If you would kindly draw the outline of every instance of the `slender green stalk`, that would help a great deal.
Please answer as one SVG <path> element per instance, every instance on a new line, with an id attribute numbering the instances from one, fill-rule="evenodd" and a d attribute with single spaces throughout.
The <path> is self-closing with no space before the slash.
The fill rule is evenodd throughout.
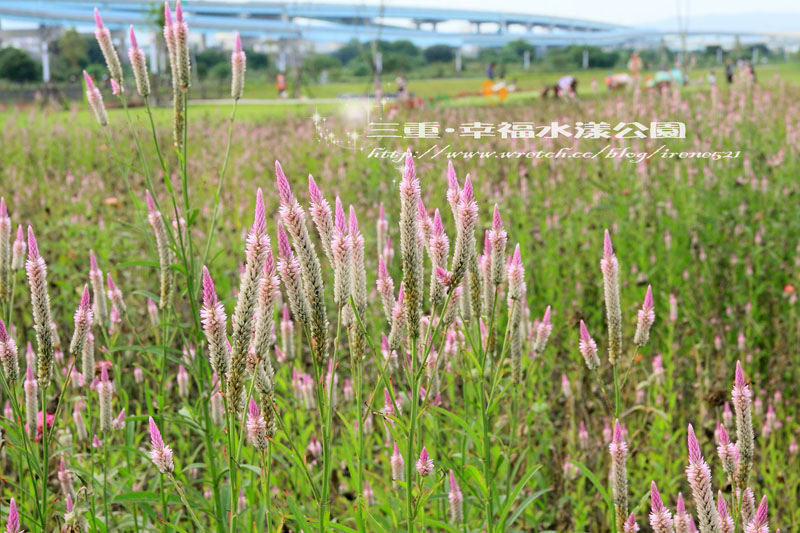
<path id="1" fill-rule="evenodd" d="M 49 456 L 49 447 L 47 425 L 46 402 L 47 398 L 46 393 L 47 387 L 41 386 L 41 403 L 40 407 L 42 414 L 43 433 L 42 438 L 42 452 L 43 462 L 41 466 L 41 474 L 42 490 L 41 494 L 42 516 L 43 529 L 47 530 L 48 506 L 48 478 Z"/>
<path id="2" fill-rule="evenodd" d="M 28 471 L 31 475 L 31 482 L 34 502 L 37 514 L 40 520 L 40 524 L 44 529 L 44 517 L 39 496 L 39 491 L 34 478 L 34 474 L 36 470 L 31 458 L 36 456 L 33 444 L 29 439 L 27 432 L 24 427 L 23 421 L 25 418 L 19 405 L 15 389 L 15 383 L 7 383 L 4 371 L 0 373 L 0 377 L 6 395 L 9 399 L 16 422 L 22 436 L 24 456 L 28 467 Z M 19 470 L 19 474 L 21 478 L 22 470 Z"/>
<path id="3" fill-rule="evenodd" d="M 266 507 L 265 520 L 265 531 L 271 531 L 271 502 L 270 485 L 272 454 L 272 443 L 270 442 L 267 447 L 267 450 L 262 451 L 262 473 L 261 477 L 262 483 L 262 492 Z"/>
<path id="4" fill-rule="evenodd" d="M 108 471 L 110 468 L 110 464 L 108 458 L 108 445 L 107 441 L 110 436 L 111 435 L 107 434 L 103 436 L 103 443 L 102 441 L 104 466 L 103 473 L 103 498 L 106 529 L 107 531 L 111 531 L 111 516 L 109 512 L 108 499 L 108 492 L 107 483 Z"/>
<path id="5" fill-rule="evenodd" d="M 620 395 L 620 389 L 619 385 L 617 364 L 612 365 L 613 373 L 614 395 L 614 418 L 618 419 L 620 415 L 621 402 Z"/>
<path id="6" fill-rule="evenodd" d="M 232 403 L 227 400 L 225 381 L 223 378 L 221 383 L 226 413 L 226 421 L 228 448 L 229 487 L 230 488 L 229 503 L 229 530 L 231 533 L 235 532 L 236 516 L 235 502 L 237 497 L 236 486 L 237 478 L 236 474 L 237 470 L 234 455 L 235 447 L 232 420 L 236 416 L 232 411 Z"/>
<path id="7" fill-rule="evenodd" d="M 405 465 L 406 471 L 406 503 L 407 525 L 407 532 L 411 533 L 415 532 L 414 517 L 413 478 L 414 455 L 414 437 L 416 425 L 418 399 L 419 398 L 417 372 L 416 371 L 417 347 L 417 339 L 411 338 L 411 376 L 410 387 L 411 405 L 409 415 L 409 420 L 407 450 Z"/>
<path id="8" fill-rule="evenodd" d="M 92 438 L 94 434 L 93 425 L 92 398 L 92 394 L 86 394 L 86 402 L 88 425 L 88 444 L 90 463 L 90 475 L 89 479 L 90 483 L 90 491 L 92 495 L 90 499 L 90 508 L 92 519 L 92 526 L 94 531 L 97 532 L 97 514 L 94 493 L 95 481 L 94 468 L 95 464 L 94 457 L 94 448 L 92 444 Z"/>
<path id="9" fill-rule="evenodd" d="M 364 419 L 362 415 L 363 410 L 362 389 L 362 362 L 360 357 L 357 357 L 355 364 L 355 371 L 356 405 L 358 432 L 357 457 L 357 488 L 358 492 L 357 497 L 358 504 L 357 509 L 358 528 L 360 532 L 364 530 L 364 509 L 365 503 L 363 499 L 363 491 L 364 493 L 363 480 L 364 444 L 364 431 L 363 427 Z"/>
<path id="10" fill-rule="evenodd" d="M 188 514 L 192 521 L 197 527 L 197 531 L 202 531 L 206 529 L 199 521 L 187 499 L 185 493 L 183 489 L 177 482 L 174 476 L 170 472 L 167 476 L 170 480 L 178 493 L 181 500 L 187 510 Z"/>
<path id="11" fill-rule="evenodd" d="M 162 508 L 163 521 L 162 526 L 162 531 L 167 532 L 169 527 L 167 525 L 169 521 L 168 512 L 168 507 L 166 491 L 164 489 L 164 474 L 159 474 L 159 486 Z"/>
<path id="12" fill-rule="evenodd" d="M 337 331 L 335 339 L 327 391 L 328 395 L 327 401 L 320 405 L 320 411 L 323 417 L 323 438 L 322 442 L 323 460 L 323 472 L 322 495 L 319 507 L 319 531 L 322 533 L 325 529 L 330 501 L 331 450 L 333 443 L 332 418 L 333 406 L 334 380 L 336 368 L 336 360 L 340 341 L 341 327 L 341 319 L 342 309 L 340 307 L 337 313 Z M 324 368 L 319 370 L 324 372 Z"/>

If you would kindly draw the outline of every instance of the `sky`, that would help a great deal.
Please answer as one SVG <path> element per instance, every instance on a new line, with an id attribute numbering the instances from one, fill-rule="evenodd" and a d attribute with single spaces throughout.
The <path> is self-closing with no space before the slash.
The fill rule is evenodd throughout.
<path id="1" fill-rule="evenodd" d="M 651 28 L 668 31 L 678 30 L 678 14 L 688 15 L 688 29 L 703 30 L 774 32 L 800 34 L 800 0 L 557 0 L 492 0 L 458 0 L 457 5 L 451 0 L 265 0 L 298 4 L 311 3 L 338 3 L 401 6 L 418 6 L 461 9 L 490 10 L 557 16 Z M 463 21 L 447 24 L 443 31 L 470 31 Z M 13 21 L 3 21 L 2 26 L 8 29 L 30 26 L 31 24 Z"/>
<path id="2" fill-rule="evenodd" d="M 796 0 L 709 0 L 560 0 L 556 2 L 537 0 L 495 0 L 490 3 L 485 0 L 458 0 L 458 9 L 497 9 L 503 11 L 529 13 L 577 18 L 630 25 L 634 25 L 677 18 L 679 3 L 683 14 L 688 10 L 689 17 L 724 14 L 728 15 L 749 14 L 754 12 L 783 14 L 788 13 L 800 13 L 800 3 Z M 453 7 L 452 0 L 385 0 L 383 5 L 422 5 L 434 7 Z M 379 0 L 360 0 L 367 4 L 380 4 Z M 327 2 L 336 3 L 335 0 L 321 0 Z M 344 0 L 351 3 L 355 0 Z"/>

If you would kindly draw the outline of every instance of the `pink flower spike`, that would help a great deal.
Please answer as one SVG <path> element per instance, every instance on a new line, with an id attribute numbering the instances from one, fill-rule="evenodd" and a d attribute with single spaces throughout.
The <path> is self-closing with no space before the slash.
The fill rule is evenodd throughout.
<path id="1" fill-rule="evenodd" d="M 542 319 L 541 324 L 546 326 L 551 324 L 550 323 L 551 306 L 548 305 L 546 309 Z"/>
<path id="2" fill-rule="evenodd" d="M 725 500 L 722 494 L 722 491 L 718 491 L 718 498 L 717 505 L 718 513 L 723 521 L 728 518 L 728 514 L 727 505 Z"/>
<path id="3" fill-rule="evenodd" d="M 643 309 L 647 310 L 652 309 L 654 308 L 653 302 L 652 289 L 651 285 L 648 285 L 643 304 Z"/>
<path id="4" fill-rule="evenodd" d="M 424 203 L 422 199 L 420 199 L 417 204 L 418 214 L 421 221 L 429 220 L 428 219 L 429 217 Z"/>
<path id="5" fill-rule="evenodd" d="M 452 279 L 451 277 L 451 273 L 442 267 L 438 266 L 436 268 L 436 274 L 437 280 L 442 286 L 447 287 L 451 284 Z"/>
<path id="6" fill-rule="evenodd" d="M 414 180 L 416 177 L 415 166 L 411 150 L 410 148 L 407 148 L 406 154 L 404 171 L 403 176 L 403 181 L 410 180 Z"/>
<path id="7" fill-rule="evenodd" d="M 173 453 L 169 447 L 164 444 L 161 434 L 153 418 L 149 416 L 149 431 L 151 443 L 151 450 L 150 455 L 151 459 L 160 472 L 164 474 L 171 473 L 174 469 Z"/>
<path id="8" fill-rule="evenodd" d="M 429 475 L 433 471 L 434 467 L 433 461 L 430 457 L 425 446 L 423 446 L 418 460 L 416 465 L 418 473 L 423 477 Z"/>
<path id="9" fill-rule="evenodd" d="M 235 41 L 234 52 L 236 53 L 240 53 L 243 51 L 241 39 L 239 32 L 237 31 L 235 34 Z"/>
<path id="10" fill-rule="evenodd" d="M 254 399 L 251 396 L 248 408 L 248 413 L 251 418 L 256 418 L 260 416 L 260 411 L 257 404 Z"/>
<path id="11" fill-rule="evenodd" d="M 214 283 L 206 266 L 204 264 L 202 271 L 203 304 L 207 307 L 212 307 L 217 301 L 217 295 L 216 295 Z"/>
<path id="12" fill-rule="evenodd" d="M 742 388 L 747 385 L 740 361 L 737 360 L 735 374 L 735 386 Z"/>
<path id="13" fill-rule="evenodd" d="M 309 195 L 313 203 L 321 203 L 323 200 L 323 196 L 321 191 L 317 185 L 312 175 L 309 173 L 308 179 L 308 183 Z"/>
<path id="14" fill-rule="evenodd" d="M 289 259 L 293 256 L 290 244 L 288 236 L 281 222 L 278 222 L 278 240 L 279 256 L 285 259 Z"/>
<path id="15" fill-rule="evenodd" d="M 184 19 L 183 17 L 183 13 L 181 4 L 180 0 L 177 0 L 176 3 L 175 16 L 176 14 L 176 21 L 178 24 L 182 23 Z"/>
<path id="16" fill-rule="evenodd" d="M 348 220 L 349 230 L 350 235 L 355 236 L 359 234 L 359 228 L 355 210 L 351 204 L 349 207 L 349 216 Z"/>
<path id="17" fill-rule="evenodd" d="M 276 181 L 282 204 L 289 205 L 293 202 L 294 198 L 291 191 L 291 188 L 278 160 L 275 161 Z"/>
<path id="18" fill-rule="evenodd" d="M 336 229 L 342 234 L 346 234 L 347 230 L 347 226 L 343 208 L 340 197 L 337 195 L 335 200 L 334 219 L 334 224 Z"/>
<path id="19" fill-rule="evenodd" d="M 614 256 L 614 252 L 612 243 L 608 229 L 606 229 L 604 235 L 604 257 L 607 258 Z"/>
<path id="20" fill-rule="evenodd" d="M 717 432 L 719 440 L 719 445 L 726 445 L 730 443 L 729 436 L 723 424 L 719 423 L 717 425 Z"/>
<path id="21" fill-rule="evenodd" d="M 168 1 L 164 1 L 164 9 L 165 27 L 170 28 L 171 28 L 173 20 L 172 19 L 172 13 L 169 7 Z"/>
<path id="22" fill-rule="evenodd" d="M 94 11 L 94 18 L 96 26 L 96 29 L 101 30 L 104 28 L 103 20 L 102 19 L 97 8 L 95 6 Z"/>
<path id="23" fill-rule="evenodd" d="M 520 266 L 522 265 L 520 246 L 518 242 L 515 248 L 512 258 L 512 264 Z"/>
<path id="24" fill-rule="evenodd" d="M 685 512 L 685 503 L 681 493 L 679 493 L 677 498 L 676 505 L 676 511 L 677 513 L 681 513 Z"/>
<path id="25" fill-rule="evenodd" d="M 634 533 L 639 531 L 639 527 L 636 521 L 635 516 L 632 512 L 624 523 L 624 533 Z"/>
<path id="26" fill-rule="evenodd" d="M 40 256 L 37 242 L 35 236 L 34 232 L 31 226 L 28 226 L 28 259 L 32 261 L 37 260 Z"/>
<path id="27" fill-rule="evenodd" d="M 85 284 L 80 302 L 80 309 L 84 311 L 90 309 L 90 294 L 88 284 Z M 113 285 L 113 283 L 109 275 L 109 280 Z"/>
<path id="28" fill-rule="evenodd" d="M 651 481 L 651 508 L 654 513 L 660 512 L 664 510 L 664 506 L 663 501 L 656 485 L 655 481 Z"/>
<path id="29" fill-rule="evenodd" d="M 5 203 L 4 197 L 0 199 L 0 218 L 7 218 L 8 214 L 7 207 Z"/>
<path id="30" fill-rule="evenodd" d="M 135 36 L 134 29 L 132 23 L 129 27 L 129 32 L 130 44 L 132 48 L 138 48 L 138 44 L 137 40 Z"/>
<path id="31" fill-rule="evenodd" d="M 148 207 L 148 209 L 151 214 L 157 212 L 157 208 L 154 200 L 149 190 L 147 188 L 145 191 L 145 195 L 146 203 Z"/>
<path id="32" fill-rule="evenodd" d="M 499 231 L 503 229 L 503 224 L 501 216 L 499 210 L 498 206 L 495 202 L 494 208 L 493 215 L 492 229 L 495 231 Z"/>
<path id="33" fill-rule="evenodd" d="M 452 470 L 449 473 L 449 484 L 451 492 L 459 492 L 460 490 L 456 479 L 454 474 Z"/>
<path id="34" fill-rule="evenodd" d="M 688 429 L 688 438 L 687 436 L 689 458 L 690 462 L 697 463 L 701 462 L 703 460 L 702 455 L 692 424 L 689 424 Z"/>
<path id="35" fill-rule="evenodd" d="M 155 448 L 163 446 L 163 440 L 160 431 L 151 415 L 149 418 L 149 433 L 151 442 L 151 446 Z"/>
<path id="36" fill-rule="evenodd" d="M 452 190 L 459 190 L 460 188 L 454 167 L 451 160 L 448 160 L 448 188 Z"/>
<path id="37" fill-rule="evenodd" d="M 19 533 L 20 529 L 19 513 L 18 512 L 17 504 L 14 498 L 11 498 L 9 504 L 8 517 L 6 527 L 6 533 Z"/>
<path id="38" fill-rule="evenodd" d="M 433 233 L 436 235 L 444 235 L 444 228 L 440 213 L 437 207 L 434 212 L 433 223 Z"/>
<path id="39" fill-rule="evenodd" d="M 767 497 L 768 496 L 764 495 L 757 509 L 756 514 L 754 520 L 756 527 L 762 527 L 767 525 L 768 521 L 768 508 Z"/>
<path id="40" fill-rule="evenodd" d="M 615 421 L 612 436 L 612 443 L 619 445 L 623 443 L 623 431 L 618 419 Z"/>
<path id="41" fill-rule="evenodd" d="M 83 73 L 84 79 L 87 89 L 87 90 L 91 90 L 95 89 L 95 86 L 93 81 L 90 75 L 84 70 Z"/>
<path id="42" fill-rule="evenodd" d="M 465 178 L 465 182 L 464 186 L 462 190 L 462 198 L 461 198 L 463 202 L 472 202 L 474 199 L 474 193 L 472 184 L 470 178 L 469 173 Z"/>
<path id="43" fill-rule="evenodd" d="M 592 339 L 587 329 L 583 320 L 580 320 L 579 333 L 580 331 L 580 337 L 583 342 L 587 342 L 587 343 L 592 340 Z"/>
<path id="44" fill-rule="evenodd" d="M 253 232 L 257 234 L 262 234 L 266 233 L 266 217 L 263 199 L 262 190 L 259 186 L 256 193 L 256 199 L 254 219 L 253 228 Z"/>

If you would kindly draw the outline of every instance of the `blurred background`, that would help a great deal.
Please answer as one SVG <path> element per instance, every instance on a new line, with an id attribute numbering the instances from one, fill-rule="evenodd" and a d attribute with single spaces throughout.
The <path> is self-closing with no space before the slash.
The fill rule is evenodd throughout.
<path id="1" fill-rule="evenodd" d="M 553 3 L 504 0 L 490 4 L 473 0 L 459 2 L 399 0 L 386 1 L 288 2 L 193 0 L 182 3 L 191 30 L 194 77 L 192 99 L 226 98 L 229 91 L 230 59 L 234 30 L 241 33 L 249 62 L 245 98 L 283 107 L 315 101 L 322 104 L 347 98 L 399 99 L 411 106 L 437 101 L 492 96 L 502 99 L 539 94 L 545 85 L 555 84 L 559 73 L 577 77 L 583 88 L 615 89 L 650 83 L 709 84 L 724 80 L 728 72 L 743 68 L 780 71 L 784 79 L 800 78 L 800 6 L 791 0 L 744 1 L 680 0 L 673 2 L 595 1 L 587 0 Z M 0 0 L 0 100 L 4 104 L 27 102 L 67 107 L 84 96 L 80 74 L 84 69 L 101 82 L 106 76 L 102 55 L 94 37 L 91 10 L 98 7 L 120 50 L 127 50 L 130 24 L 134 24 L 139 44 L 147 51 L 157 102 L 168 103 L 171 90 L 164 77 L 166 57 L 160 33 L 164 18 L 162 4 L 124 0 L 67 0 L 29 1 Z M 109 91 L 108 81 L 100 87 Z"/>

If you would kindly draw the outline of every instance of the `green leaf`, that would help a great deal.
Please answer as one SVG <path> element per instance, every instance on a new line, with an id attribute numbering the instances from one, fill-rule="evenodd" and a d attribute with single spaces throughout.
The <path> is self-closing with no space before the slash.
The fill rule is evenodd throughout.
<path id="1" fill-rule="evenodd" d="M 509 496 L 500 512 L 499 520 L 505 527 L 505 517 L 511 511 L 511 507 L 521 491 L 534 475 L 541 469 L 541 465 L 538 465 L 529 471 L 514 488 Z M 503 526 L 502 530 L 506 529 Z"/>
<path id="2" fill-rule="evenodd" d="M 159 504 L 161 501 L 161 497 L 157 492 L 151 491 L 132 491 L 126 493 L 118 494 L 112 499 L 112 503 L 117 503 L 121 504 L 130 503 L 154 503 Z M 175 494 L 168 494 L 167 499 L 168 503 L 181 503 L 180 498 Z"/>
<path id="3" fill-rule="evenodd" d="M 607 489 L 589 469 L 580 462 L 570 458 L 570 462 L 580 470 L 591 482 L 601 495 L 612 517 L 614 512 L 613 504 Z M 612 520 L 614 524 L 614 529 L 616 529 L 616 523 Z"/>

